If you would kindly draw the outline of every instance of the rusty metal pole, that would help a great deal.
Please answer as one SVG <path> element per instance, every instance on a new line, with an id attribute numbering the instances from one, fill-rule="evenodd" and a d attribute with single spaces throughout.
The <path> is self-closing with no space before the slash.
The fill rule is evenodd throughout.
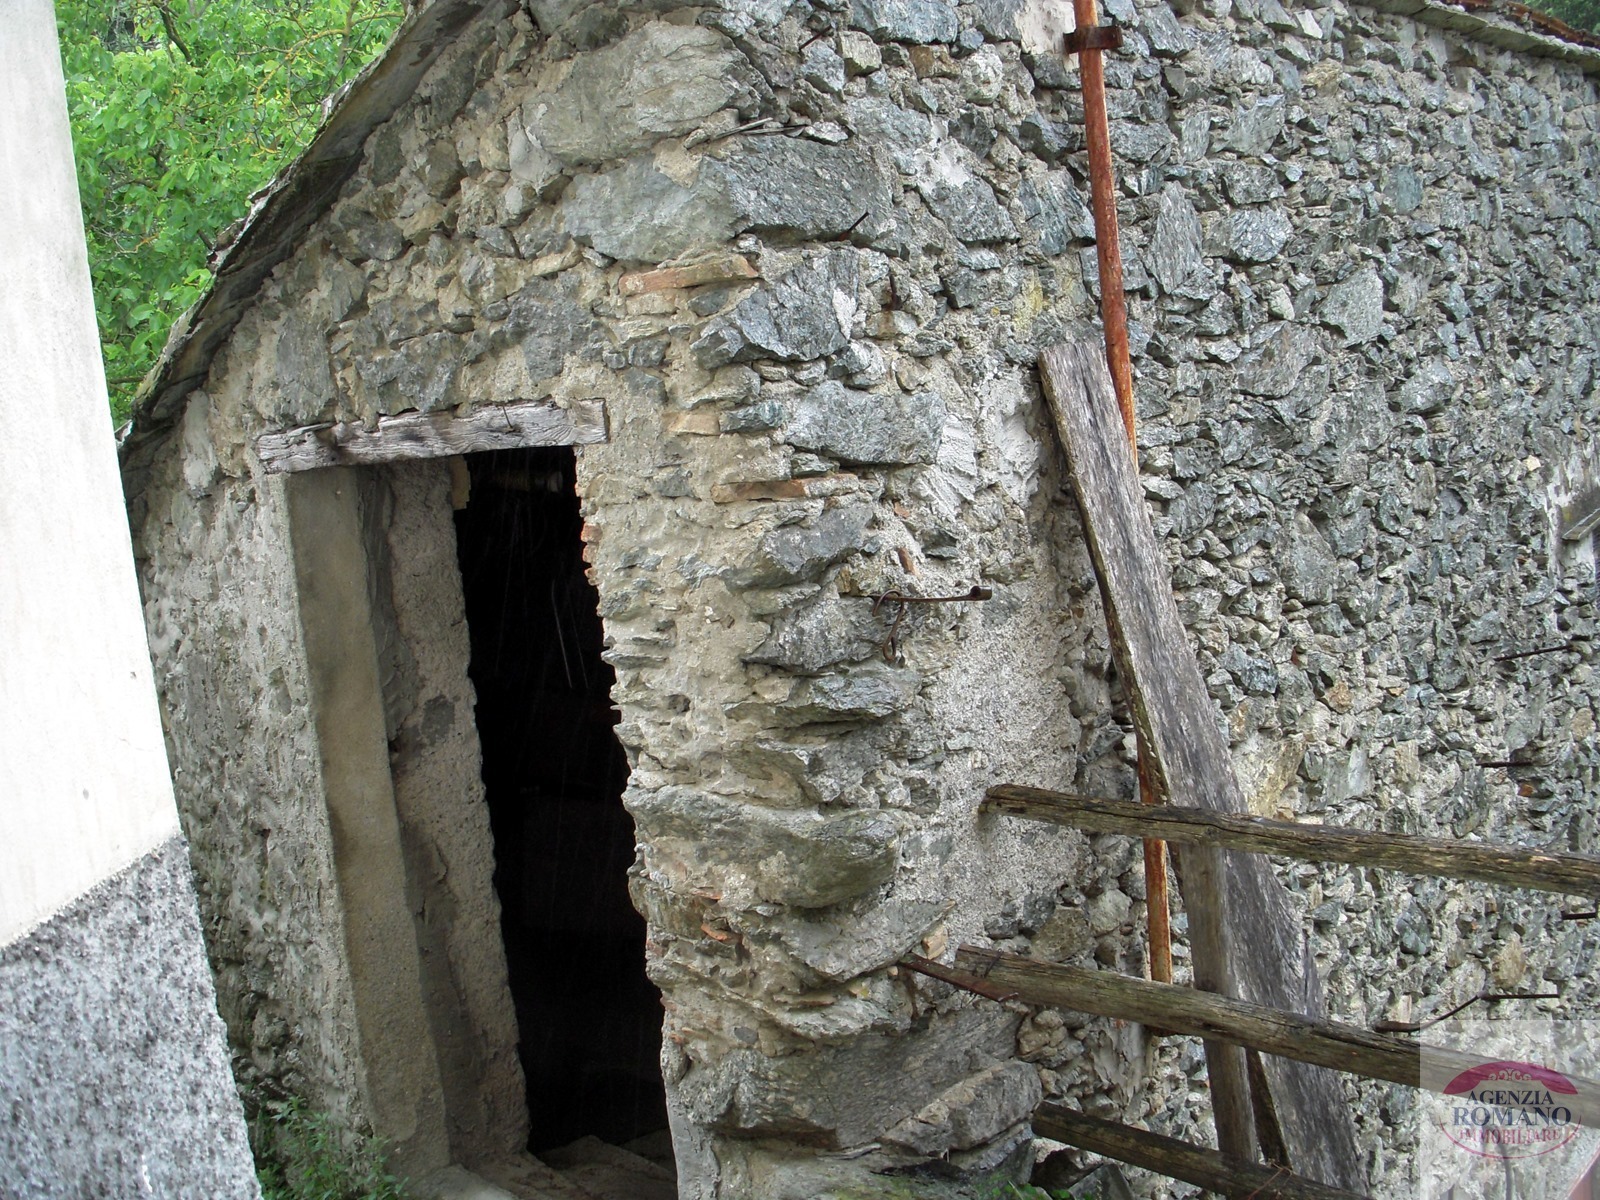
<path id="1" fill-rule="evenodd" d="M 1074 0 L 1076 30 L 1067 39 L 1067 52 L 1079 54 L 1102 315 L 1108 365 L 1132 451 L 1137 456 L 1136 426 L 1114 179 L 1105 96 L 1102 51 L 1121 41 L 1116 30 L 1099 26 L 1095 0 Z M 1172 979 L 1169 885 L 1165 842 L 1148 838 L 1143 843 L 1145 871 L 1150 973 L 1152 980 L 1169 984 Z M 1162 803 L 1146 753 L 1141 745 L 1138 755 L 1139 793 L 1146 804 Z"/>
<path id="2" fill-rule="evenodd" d="M 1099 26 L 1095 0 L 1074 0 L 1075 30 L 1066 37 L 1066 52 L 1079 54 L 1104 332 L 1109 370 L 1133 452 L 1138 454 L 1114 181 L 1104 89 L 1102 50 L 1120 45 L 1120 31 Z M 1245 1162 L 1257 1157 L 1251 1089 L 1244 1056 L 1236 1048 L 1207 1039 L 1205 1044 L 1218 1146 L 1223 1153 Z M 1171 979 L 1170 923 L 1165 842 L 1148 838 L 1144 843 L 1152 979 L 1165 983 Z M 1139 750 L 1139 780 L 1143 800 L 1154 805 L 1166 799 L 1157 793 L 1152 765 L 1142 744 Z"/>

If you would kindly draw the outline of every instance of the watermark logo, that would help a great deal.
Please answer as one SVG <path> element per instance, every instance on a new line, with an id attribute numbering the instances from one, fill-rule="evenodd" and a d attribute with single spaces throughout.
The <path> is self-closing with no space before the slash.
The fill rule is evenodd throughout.
<path id="1" fill-rule="evenodd" d="M 1460 1073 L 1443 1088 L 1444 1095 L 1454 1098 L 1439 1116 L 1441 1130 L 1453 1144 L 1471 1153 L 1499 1159 L 1539 1157 L 1563 1148 L 1577 1136 L 1579 1129 L 1572 1106 L 1578 1088 L 1562 1073 L 1532 1062 L 1498 1061 L 1478 1065 Z"/>
<path id="2" fill-rule="evenodd" d="M 1422 1092 L 1417 1093 L 1416 1200 L 1575 1200 L 1595 1168 L 1600 1151 L 1596 1079 L 1600 1077 L 1600 1022 L 1543 1018 L 1451 1018 L 1425 1028 L 1420 1047 Z"/>

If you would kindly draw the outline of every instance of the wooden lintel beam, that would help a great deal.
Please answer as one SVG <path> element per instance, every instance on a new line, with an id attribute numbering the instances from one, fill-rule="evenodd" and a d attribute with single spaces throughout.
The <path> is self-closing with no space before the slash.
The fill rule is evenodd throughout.
<path id="1" fill-rule="evenodd" d="M 1285 1169 L 1242 1162 L 1182 1140 L 1079 1113 L 1055 1104 L 1044 1104 L 1035 1112 L 1032 1123 L 1036 1134 L 1229 1197 L 1260 1200 L 1368 1200 L 1361 1194 L 1340 1189 L 1290 1173 Z"/>
<path id="2" fill-rule="evenodd" d="M 461 416 L 452 411 L 413 412 L 381 417 L 373 430 L 349 421 L 264 434 L 257 441 L 257 452 L 267 473 L 287 473 L 334 466 L 369 465 L 443 457 L 492 450 L 601 443 L 608 438 L 605 404 L 596 398 L 561 404 L 548 399 L 478 407 Z"/>
<path id="3" fill-rule="evenodd" d="M 1001 785 L 988 789 L 984 808 L 1097 833 L 1114 833 L 1143 838 L 1157 837 L 1171 843 L 1208 846 L 1284 856 L 1311 862 L 1336 862 L 1525 888 L 1565 895 L 1600 896 L 1600 857 L 1514 848 L 1269 819 L 1183 806 L 1152 807 L 1130 802 L 1086 797 L 1014 785 Z"/>
<path id="4" fill-rule="evenodd" d="M 979 947 L 962 946 L 957 953 L 954 974 L 971 978 L 991 992 L 1034 1005 L 1061 1008 L 1135 1022 L 1256 1050 L 1261 1053 L 1440 1093 L 1462 1073 L 1490 1062 L 1478 1056 L 1429 1046 L 1425 1056 L 1419 1043 L 1354 1026 L 1301 1015 L 1189 988 L 1148 982 L 1113 972 L 1042 962 Z M 1591 1128 L 1600 1123 L 1600 1083 L 1572 1078 L 1578 1092 L 1569 1104 L 1577 1121 Z"/>

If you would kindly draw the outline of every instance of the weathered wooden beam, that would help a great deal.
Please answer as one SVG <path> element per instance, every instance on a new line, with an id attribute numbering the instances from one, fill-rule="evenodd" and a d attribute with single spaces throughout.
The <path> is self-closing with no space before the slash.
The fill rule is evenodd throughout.
<path id="1" fill-rule="evenodd" d="M 1209 696 L 1177 611 L 1162 551 L 1154 536 L 1101 347 L 1086 340 L 1048 348 L 1039 360 L 1044 390 L 1067 456 L 1070 477 L 1107 605 L 1113 648 L 1157 790 L 1173 802 L 1244 814 L 1248 809 L 1235 776 L 1217 710 Z M 1301 927 L 1285 890 L 1259 857 L 1192 845 L 1178 855 L 1196 982 L 1202 988 L 1290 1011 L 1325 1012 L 1322 990 Z M 1338 1078 L 1315 1068 L 1278 1058 L 1264 1061 L 1271 1102 L 1252 1106 L 1242 1054 L 1208 1040 L 1207 1059 L 1220 1147 L 1236 1157 L 1250 1158 L 1252 1148 L 1239 1142 L 1253 1130 L 1255 1112 L 1274 1114 L 1294 1169 L 1305 1175 L 1352 1187 L 1358 1158 L 1353 1127 Z"/>
<path id="2" fill-rule="evenodd" d="M 961 946 L 950 981 L 962 985 L 968 977 L 992 994 L 1040 1006 L 1056 1007 L 1141 1023 L 1244 1047 L 1281 1058 L 1439 1092 L 1462 1073 L 1490 1062 L 1478 1056 L 1434 1047 L 1426 1049 L 1403 1038 L 1177 986 L 1149 982 L 1112 972 L 1042 962 L 978 947 Z M 1600 1084 L 1574 1078 L 1578 1091 L 1570 1105 L 1577 1121 L 1592 1127 L 1600 1117 Z"/>
<path id="3" fill-rule="evenodd" d="M 547 399 L 481 407 L 459 416 L 453 411 L 413 412 L 381 417 L 373 430 L 348 421 L 265 434 L 257 439 L 257 453 L 268 473 L 287 473 L 334 466 L 371 465 L 525 447 L 591 444 L 608 440 L 605 406 L 602 400 L 579 400 L 563 406 Z"/>
<path id="4" fill-rule="evenodd" d="M 1054 1104 L 1044 1104 L 1035 1112 L 1032 1123 L 1036 1134 L 1229 1197 L 1260 1200 L 1368 1200 L 1360 1193 L 1342 1190 L 1291 1173 L 1284 1169 L 1242 1162 L 1188 1142 L 1079 1113 Z"/>
<path id="5" fill-rule="evenodd" d="M 1013 785 L 998 785 L 987 790 L 984 808 L 1097 833 L 1117 833 L 1141 838 L 1158 837 L 1169 842 L 1278 855 L 1314 862 L 1337 862 L 1426 875 L 1478 881 L 1568 895 L 1600 896 L 1600 857 L 1510 848 L 1485 844 L 1340 828 L 1180 807 L 1153 807 L 1129 802 L 1087 797 Z"/>

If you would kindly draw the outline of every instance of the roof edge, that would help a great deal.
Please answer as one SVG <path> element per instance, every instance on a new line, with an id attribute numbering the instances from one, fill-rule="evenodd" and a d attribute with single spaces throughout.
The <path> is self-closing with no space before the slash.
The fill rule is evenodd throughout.
<path id="1" fill-rule="evenodd" d="M 133 415 L 120 443 L 124 460 L 141 446 L 172 428 L 181 400 L 204 379 L 217 352 L 256 297 L 258 288 L 272 270 L 292 254 L 302 234 L 331 207 L 341 188 L 359 166 L 367 137 L 397 112 L 458 33 L 482 15 L 512 10 L 512 0 L 438 0 L 407 15 L 385 49 L 335 96 L 330 113 L 305 149 L 254 197 L 237 235 L 215 264 L 210 288 L 173 326 L 162 353 L 136 394 Z"/>
<path id="2" fill-rule="evenodd" d="M 1600 74 L 1600 36 L 1576 28 L 1516 0 L 1356 0 L 1360 4 L 1381 12 L 1407 17 L 1424 24 L 1450 30 L 1493 47 L 1570 62 L 1588 74 Z"/>

